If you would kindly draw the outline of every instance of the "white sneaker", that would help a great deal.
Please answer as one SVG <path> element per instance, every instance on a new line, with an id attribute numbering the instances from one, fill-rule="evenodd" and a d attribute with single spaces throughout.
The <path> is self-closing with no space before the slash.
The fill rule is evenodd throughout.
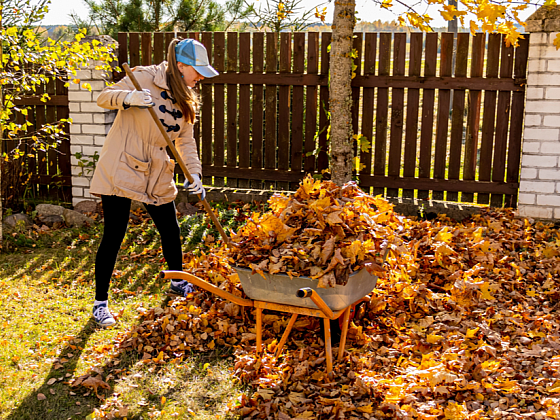
<path id="1" fill-rule="evenodd" d="M 93 316 L 95 321 L 99 326 L 104 327 L 108 327 L 114 325 L 116 321 L 108 309 L 107 303 L 102 303 L 93 307 Z"/>

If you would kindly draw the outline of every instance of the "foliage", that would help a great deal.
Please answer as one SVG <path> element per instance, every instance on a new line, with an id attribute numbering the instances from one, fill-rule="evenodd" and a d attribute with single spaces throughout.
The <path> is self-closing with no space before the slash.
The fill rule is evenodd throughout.
<path id="1" fill-rule="evenodd" d="M 214 0 L 84 0 L 89 8 L 89 23 L 74 15 L 73 19 L 78 26 L 86 28 L 90 31 L 95 28 L 98 33 L 107 34 L 116 39 L 118 32 L 146 32 L 169 31 L 208 31 L 227 30 L 231 23 L 244 18 L 248 11 L 241 0 L 229 0 L 223 5 Z"/>
<path id="2" fill-rule="evenodd" d="M 51 0 L 41 0 L 32 3 L 31 0 L 3 0 L 0 4 L 0 15 L 2 19 L 2 26 L 6 28 L 9 27 L 17 27 L 19 36 L 21 36 L 25 30 L 33 29 L 40 22 L 48 11 L 48 5 Z"/>
<path id="3" fill-rule="evenodd" d="M 319 9 L 324 3 L 305 11 L 301 4 L 303 0 L 268 0 L 259 3 L 258 10 L 255 6 L 256 3 L 250 3 L 246 0 L 244 0 L 250 12 L 247 18 L 254 28 L 265 31 L 270 31 L 278 33 L 285 30 L 288 30 L 296 32 L 305 30 L 316 22 L 314 18 L 324 22 L 326 14 L 326 7 Z"/>

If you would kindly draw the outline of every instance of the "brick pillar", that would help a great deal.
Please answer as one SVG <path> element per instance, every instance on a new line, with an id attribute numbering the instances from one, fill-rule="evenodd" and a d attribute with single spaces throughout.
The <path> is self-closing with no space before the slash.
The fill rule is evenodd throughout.
<path id="1" fill-rule="evenodd" d="M 99 200 L 89 194 L 89 189 L 94 167 L 81 166 L 80 161 L 85 165 L 93 161 L 95 153 L 99 155 L 107 134 L 116 116 L 116 110 L 107 110 L 97 106 L 96 102 L 100 92 L 105 88 L 106 82 L 110 82 L 112 75 L 99 70 L 95 70 L 95 63 L 91 63 L 90 68 L 78 71 L 76 77 L 81 80 L 78 85 L 71 81 L 68 89 L 69 109 L 69 115 L 73 122 L 70 128 L 70 133 L 72 176 L 72 193 L 74 205 L 83 200 Z M 87 37 L 83 41 L 99 40 L 105 44 L 117 42 L 107 36 Z M 88 82 L 91 86 L 91 92 L 81 86 Z M 81 154 L 81 159 L 77 158 L 77 153 Z"/>
<path id="2" fill-rule="evenodd" d="M 553 45 L 553 41 L 560 30 L 560 6 L 550 7 L 542 7 L 527 19 L 527 30 L 530 34 L 526 109 L 518 212 L 521 216 L 548 219 L 560 219 L 560 51 Z"/>

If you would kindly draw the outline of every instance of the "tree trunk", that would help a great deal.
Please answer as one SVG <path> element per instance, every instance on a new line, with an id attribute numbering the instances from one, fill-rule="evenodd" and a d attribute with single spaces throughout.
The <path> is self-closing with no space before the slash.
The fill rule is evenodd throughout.
<path id="1" fill-rule="evenodd" d="M 353 33 L 355 22 L 355 0 L 336 0 L 335 4 L 332 31 L 332 39 L 330 55 L 330 87 L 329 92 L 330 98 L 329 102 L 330 114 L 330 168 L 332 181 L 340 185 L 352 180 L 353 155 L 352 108 L 352 93 L 351 89 L 352 59 L 351 55 L 352 49 Z"/>

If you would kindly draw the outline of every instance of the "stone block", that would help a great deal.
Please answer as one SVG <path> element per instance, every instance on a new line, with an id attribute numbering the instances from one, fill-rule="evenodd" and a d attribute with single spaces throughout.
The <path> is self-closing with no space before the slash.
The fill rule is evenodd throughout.
<path id="1" fill-rule="evenodd" d="M 540 148 L 541 144 L 540 142 L 535 142 L 525 141 L 523 144 L 523 153 L 539 153 Z"/>
<path id="2" fill-rule="evenodd" d="M 519 215 L 523 217 L 527 217 L 543 219 L 548 219 L 552 218 L 553 210 L 552 208 L 543 207 L 537 206 L 523 205 L 519 205 Z"/>
<path id="3" fill-rule="evenodd" d="M 72 187 L 72 193 L 73 197 L 83 197 L 83 188 L 79 187 Z"/>
<path id="4" fill-rule="evenodd" d="M 560 133 L 560 129 L 542 128 L 525 128 L 523 136 L 525 140 L 553 141 L 559 139 Z"/>
<path id="5" fill-rule="evenodd" d="M 92 93 L 88 91 L 69 91 L 68 94 L 68 99 L 70 103 L 73 102 L 91 102 L 92 100 Z"/>
<path id="6" fill-rule="evenodd" d="M 95 102 L 97 102 L 99 96 L 101 92 L 102 91 L 94 91 L 92 94 L 92 100 Z"/>
<path id="7" fill-rule="evenodd" d="M 550 72 L 560 72 L 560 60 L 554 59 L 555 60 L 550 59 L 552 60 L 547 60 L 547 71 Z"/>
<path id="8" fill-rule="evenodd" d="M 551 180 L 560 181 L 560 169 L 540 169 L 538 172 L 538 179 L 541 180 Z"/>
<path id="9" fill-rule="evenodd" d="M 94 140 L 94 144 L 98 146 L 103 146 L 105 142 L 106 138 L 106 136 L 95 136 Z"/>
<path id="10" fill-rule="evenodd" d="M 84 171 L 82 167 L 78 166 L 72 166 L 71 168 L 71 172 L 72 176 L 82 176 Z"/>
<path id="11" fill-rule="evenodd" d="M 82 127 L 82 133 L 87 134 L 106 134 L 106 127 L 103 125 L 93 125 L 83 124 Z"/>
<path id="12" fill-rule="evenodd" d="M 81 111 L 80 107 L 80 103 L 78 102 L 69 102 L 69 111 L 72 112 L 79 112 Z"/>
<path id="13" fill-rule="evenodd" d="M 535 204 L 536 196 L 535 194 L 528 194 L 520 193 L 519 196 L 518 201 L 519 199 L 519 204 L 523 204 L 530 205 Z"/>
<path id="14" fill-rule="evenodd" d="M 112 78 L 106 71 L 102 70 L 92 70 L 92 79 L 97 80 L 111 80 Z"/>
<path id="15" fill-rule="evenodd" d="M 106 83 L 102 80 L 91 80 L 93 81 L 89 82 L 93 91 L 99 92 L 103 90 L 106 86 Z"/>
<path id="16" fill-rule="evenodd" d="M 546 72 L 547 70 L 547 60 L 542 59 L 540 57 L 536 58 L 530 58 L 528 62 L 528 66 L 527 71 L 528 69 L 529 74 L 539 72 Z"/>
<path id="17" fill-rule="evenodd" d="M 72 144 L 83 145 L 93 145 L 94 143 L 94 137 L 90 135 L 74 135 L 76 136 L 72 136 L 71 141 Z"/>
<path id="18" fill-rule="evenodd" d="M 88 103 L 82 103 L 81 106 L 81 111 L 84 112 L 99 113 L 103 113 L 107 111 L 103 108 L 99 107 L 95 102 L 90 102 Z"/>
<path id="19" fill-rule="evenodd" d="M 556 156 L 531 155 L 523 155 L 522 160 L 522 167 L 526 167 L 549 168 L 553 168 L 557 167 L 558 157 Z"/>
<path id="20" fill-rule="evenodd" d="M 553 114 L 557 113 L 560 114 L 560 101 L 544 100 L 529 100 L 529 98 L 526 102 L 526 113 L 534 113 Z M 83 110 L 83 106 L 87 104 L 82 104 L 82 112 Z"/>
<path id="21" fill-rule="evenodd" d="M 88 69 L 84 70 L 77 70 L 76 73 L 76 78 L 80 79 L 81 81 L 82 82 L 87 81 L 92 79 L 92 70 Z"/>
<path id="22" fill-rule="evenodd" d="M 540 126 L 542 123 L 542 115 L 538 114 L 526 114 L 525 117 L 525 125 L 526 127 L 531 126 Z"/>
<path id="23" fill-rule="evenodd" d="M 545 117 L 544 115 L 544 120 L 542 125 L 548 127 L 560 127 L 560 115 L 546 115 Z"/>
<path id="24" fill-rule="evenodd" d="M 70 134 L 81 134 L 81 125 L 79 124 L 71 124 L 69 128 L 70 130 Z"/>
<path id="25" fill-rule="evenodd" d="M 72 185 L 78 187 L 89 187 L 90 185 L 90 179 L 87 178 L 82 176 L 75 176 L 73 177 L 72 178 Z"/>
<path id="26" fill-rule="evenodd" d="M 73 155 L 70 157 L 71 161 L 71 165 L 79 166 L 79 162 L 77 158 Z"/>
<path id="27" fill-rule="evenodd" d="M 87 156 L 93 156 L 95 153 L 96 151 L 99 155 L 101 151 L 101 147 L 91 146 L 83 146 L 83 154 Z"/>
<path id="28" fill-rule="evenodd" d="M 521 180 L 519 190 L 520 192 L 531 193 L 544 193 L 551 194 L 555 192 L 555 182 L 549 181 L 529 181 Z"/>
<path id="29" fill-rule="evenodd" d="M 528 87 L 527 90 L 527 99 L 542 99 L 544 96 L 544 88 L 532 87 Z"/>
<path id="30" fill-rule="evenodd" d="M 540 149 L 540 153 L 544 155 L 560 155 L 560 142 L 543 142 Z"/>
<path id="31" fill-rule="evenodd" d="M 70 148 L 70 152 L 71 154 L 80 153 L 82 152 L 82 146 L 73 144 L 71 144 Z"/>
<path id="32" fill-rule="evenodd" d="M 528 74 L 527 83 L 530 86 L 560 86 L 560 73 L 538 73 L 534 72 Z"/>
<path id="33" fill-rule="evenodd" d="M 70 113 L 70 118 L 72 118 L 74 124 L 75 123 L 81 123 L 92 124 L 93 122 L 92 114 L 86 113 Z"/>
<path id="34" fill-rule="evenodd" d="M 545 206 L 560 207 L 560 196 L 558 195 L 538 195 L 537 198 L 537 205 L 541 206 Z"/>
<path id="35" fill-rule="evenodd" d="M 529 180 L 536 179 L 538 174 L 538 170 L 534 168 L 521 168 L 521 173 L 520 175 L 521 179 L 525 180 Z"/>
<path id="36" fill-rule="evenodd" d="M 80 83 L 74 83 L 73 81 L 69 81 L 68 91 L 79 91 L 81 90 L 80 85 Z"/>
<path id="37" fill-rule="evenodd" d="M 531 33 L 530 40 L 530 46 L 532 46 L 536 44 L 548 44 L 548 33 L 541 32 L 537 32 L 535 33 Z M 526 22 L 529 23 L 530 21 Z"/>

